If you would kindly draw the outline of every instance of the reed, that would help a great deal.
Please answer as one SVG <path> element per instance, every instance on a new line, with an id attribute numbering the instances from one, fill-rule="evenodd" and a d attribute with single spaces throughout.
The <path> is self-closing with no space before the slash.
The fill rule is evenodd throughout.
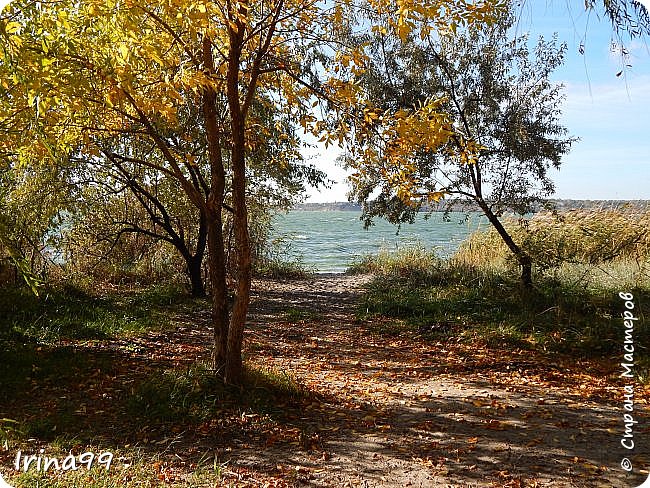
<path id="1" fill-rule="evenodd" d="M 435 250 L 428 250 L 422 244 L 399 248 L 393 251 L 384 248 L 377 254 L 363 256 L 349 267 L 347 271 L 348 274 L 361 274 L 368 273 L 390 277 L 399 277 L 420 280 L 426 280 L 439 271 L 443 265 L 443 261 L 436 255 Z"/>
<path id="2" fill-rule="evenodd" d="M 623 282 L 637 284 L 647 279 L 650 268 L 650 210 L 620 209 L 580 209 L 558 214 L 547 212 L 539 213 L 529 220 L 506 219 L 505 226 L 515 240 L 531 257 L 538 272 L 555 276 L 580 273 L 592 279 Z M 487 267 L 503 270 L 517 266 L 514 257 L 494 229 L 474 233 L 461 246 L 453 258 L 456 262 L 479 267 Z"/>

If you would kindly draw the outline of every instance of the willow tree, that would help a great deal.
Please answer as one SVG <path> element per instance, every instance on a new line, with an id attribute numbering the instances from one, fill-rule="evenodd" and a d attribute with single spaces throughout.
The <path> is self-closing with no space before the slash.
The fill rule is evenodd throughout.
<path id="1" fill-rule="evenodd" d="M 76 210 L 71 215 L 70 252 L 84 252 L 73 242 L 89 244 L 95 249 L 96 260 L 112 259 L 114 250 L 120 249 L 123 242 L 132 237 L 157 248 L 168 248 L 183 267 L 193 296 L 205 296 L 204 258 L 207 247 L 207 223 L 204 215 L 186 197 L 177 180 L 168 177 L 151 167 L 161 155 L 137 134 L 123 133 L 109 139 L 101 138 L 95 142 L 102 148 L 98 157 L 79 151 L 71 156 L 74 169 L 74 179 L 80 196 Z M 271 125 L 272 134 L 248 156 L 247 200 L 256 202 L 252 217 L 256 223 L 253 234 L 256 250 L 266 237 L 264 224 L 275 209 L 287 209 L 304 194 L 307 185 L 318 186 L 326 182 L 325 174 L 305 162 L 300 153 L 295 150 L 297 136 L 291 125 L 265 107 L 261 110 L 254 106 L 254 116 L 278 125 Z M 193 177 L 207 182 L 209 171 L 205 151 L 205 140 L 198 107 L 187 106 L 179 116 L 179 126 L 161 129 L 165 136 L 194 160 Z M 226 221 L 230 221 L 231 200 L 227 193 L 224 204 Z M 224 152 L 225 166 L 229 167 L 228 154 Z M 280 160 L 284 164 L 272 164 Z"/>
<path id="2" fill-rule="evenodd" d="M 384 120 L 371 121 L 371 129 L 343 156 L 349 166 L 355 168 L 353 196 L 364 205 L 364 216 L 368 225 L 374 216 L 383 216 L 396 223 L 412 220 L 416 212 L 428 208 L 437 208 L 441 199 L 448 211 L 469 202 L 480 209 L 519 262 L 522 271 L 521 279 L 526 288 L 532 285 L 532 263 L 529 255 L 504 227 L 499 217 L 508 210 L 524 215 L 534 210 L 534 205 L 553 193 L 555 189 L 548 170 L 559 168 L 564 155 L 574 140 L 559 122 L 563 86 L 551 82 L 550 74 L 562 63 L 566 46 L 540 38 L 531 54 L 527 36 L 509 39 L 509 31 L 515 19 L 506 13 L 487 28 L 480 29 L 470 28 L 441 34 L 434 38 L 411 38 L 405 43 L 380 33 L 362 39 L 374 52 L 374 64 L 360 76 L 360 81 L 381 111 L 406 110 L 410 106 L 419 106 L 432 99 L 437 100 L 445 117 L 442 126 L 450 135 L 445 144 L 430 144 L 426 133 L 417 144 L 406 142 L 411 151 L 406 155 L 402 149 L 404 141 L 399 131 L 386 131 Z M 374 164 L 359 163 L 358 151 L 373 154 Z"/>
<path id="3" fill-rule="evenodd" d="M 68 183 L 68 173 L 60 169 L 48 167 L 39 172 L 27 171 L 10 164 L 0 165 L 0 260 L 8 257 L 17 271 L 17 278 L 21 277 L 37 295 L 38 289 L 47 280 L 49 271 L 59 263 L 60 255 L 58 251 L 61 241 L 60 229 L 63 215 L 73 206 L 77 193 Z"/>
<path id="4" fill-rule="evenodd" d="M 403 39 L 414 31 L 431 33 L 448 25 L 490 21 L 498 2 L 477 4 L 462 0 L 420 1 L 373 0 L 363 7 L 352 1 L 320 2 L 313 0 L 212 1 L 156 0 L 144 3 L 131 0 L 35 2 L 13 2 L 3 15 L 2 30 L 7 40 L 1 67 L 3 74 L 0 115 L 5 136 L 0 143 L 3 156 L 21 165 L 66 165 L 73 149 L 100 158 L 106 141 L 124 133 L 157 154 L 139 163 L 178 183 L 184 195 L 206 221 L 214 335 L 214 366 L 228 382 L 240 382 L 242 373 L 241 349 L 251 287 L 251 252 L 246 191 L 251 159 L 267 139 L 288 140 L 297 148 L 299 142 L 282 128 L 286 118 L 329 143 L 344 140 L 352 129 L 346 122 L 354 112 L 371 110 L 353 77 L 362 71 L 367 60 L 363 46 L 349 46 L 341 42 L 342 34 L 353 28 L 367 28 L 368 22 L 355 23 L 370 10 L 392 16 L 387 28 Z M 197 160 L 176 137 L 184 137 L 179 122 L 179 112 L 188 105 L 199 107 L 205 161 L 209 170 L 205 177 L 197 170 Z M 230 313 L 227 303 L 223 208 L 228 194 L 231 201 L 236 253 L 235 300 Z M 429 130 L 441 133 L 440 144 L 447 138 L 439 129 L 442 116 L 434 115 L 437 105 L 433 104 L 413 113 L 384 114 L 415 137 L 425 120 Z M 272 119 L 257 117 L 255 108 L 271 107 Z M 280 157 L 268 164 L 284 165 L 287 161 Z"/>

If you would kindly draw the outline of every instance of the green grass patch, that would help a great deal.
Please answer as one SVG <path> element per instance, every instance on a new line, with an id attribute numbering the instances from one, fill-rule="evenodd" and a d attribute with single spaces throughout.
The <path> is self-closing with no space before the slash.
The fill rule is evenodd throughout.
<path id="1" fill-rule="evenodd" d="M 76 470 L 58 471 L 52 467 L 47 471 L 37 470 L 34 462 L 27 472 L 10 471 L 4 478 L 13 485 L 25 488 L 66 488 L 73 487 L 100 488 L 122 488 L 127 487 L 152 488 L 164 485 L 192 487 L 233 486 L 226 481 L 225 485 L 220 484 L 224 479 L 224 465 L 215 459 L 205 459 L 190 469 L 179 469 L 179 466 L 169 461 L 169 456 L 154 454 L 147 454 L 137 449 L 108 449 L 95 446 L 88 446 L 82 450 L 76 451 Z M 62 461 L 68 456 L 69 451 L 57 449 L 50 444 L 42 455 Z M 79 457 L 84 452 L 93 452 L 96 456 L 88 469 L 88 458 L 82 458 L 82 464 L 79 463 Z M 105 457 L 99 460 L 99 456 L 107 452 L 113 453 L 113 457 L 109 467 Z M 38 449 L 27 445 L 25 453 L 38 454 Z"/>
<path id="2" fill-rule="evenodd" d="M 288 307 L 284 312 L 284 319 L 289 322 L 294 323 L 305 321 L 310 321 L 319 320 L 322 316 L 319 312 L 292 307 Z"/>
<path id="3" fill-rule="evenodd" d="M 616 357 L 622 354 L 624 331 L 621 315 L 624 305 L 617 292 L 624 290 L 634 294 L 636 307 L 635 312 L 641 318 L 650 315 L 650 285 L 628 284 L 629 288 L 619 288 L 604 280 L 585 280 L 584 269 L 565 270 L 560 274 L 537 276 L 534 291 L 523 290 L 515 273 L 489 268 L 482 269 L 452 261 L 439 261 L 425 273 L 418 269 L 414 275 L 404 271 L 396 273 L 394 267 L 375 270 L 378 277 L 369 284 L 357 314 L 362 319 L 373 318 L 372 331 L 382 334 L 414 333 L 437 340 L 454 340 L 474 344 L 481 343 L 495 348 L 508 347 L 539 350 L 548 353 L 565 353 L 590 358 Z M 650 345 L 650 329 L 640 319 L 634 332 L 638 375 L 646 377 L 650 362 L 647 352 Z"/>
<path id="4" fill-rule="evenodd" d="M 178 287 L 170 286 L 151 287 L 143 290 L 131 290 L 127 292 L 91 293 L 71 285 L 44 289 L 38 297 L 34 295 L 25 287 L 11 287 L 0 289 L 0 341 L 54 343 L 62 339 L 102 339 L 119 335 L 127 335 L 157 328 L 170 321 L 161 319 L 171 307 L 193 303 Z"/>
<path id="5" fill-rule="evenodd" d="M 289 374 L 275 370 L 246 367 L 243 384 L 237 387 L 224 384 L 222 380 L 204 365 L 199 364 L 181 371 L 177 369 L 155 373 L 137 385 L 127 402 L 127 413 L 144 425 L 174 423 L 190 423 L 195 424 L 220 415 L 222 411 L 232 409 L 258 413 L 282 413 L 282 404 L 299 400 L 309 395 L 309 391 L 301 385 Z"/>
<path id="6" fill-rule="evenodd" d="M 114 456 L 109 469 L 105 468 L 106 463 L 100 464 L 95 460 L 89 470 L 84 463 L 77 470 L 55 471 L 53 468 L 45 472 L 31 468 L 26 472 L 10 471 L 3 476 L 13 486 L 24 488 L 66 488 L 73 487 L 96 488 L 154 488 L 162 486 L 181 486 L 189 488 L 232 487 L 238 486 L 235 475 L 228 471 L 229 463 L 223 462 L 211 452 L 207 453 L 190 466 L 180 464 L 169 455 L 148 454 L 136 449 L 111 450 Z M 64 451 L 59 452 L 48 449 L 45 455 L 63 459 L 69 454 Z M 102 449 L 89 447 L 89 451 L 99 455 L 106 451 Z"/>

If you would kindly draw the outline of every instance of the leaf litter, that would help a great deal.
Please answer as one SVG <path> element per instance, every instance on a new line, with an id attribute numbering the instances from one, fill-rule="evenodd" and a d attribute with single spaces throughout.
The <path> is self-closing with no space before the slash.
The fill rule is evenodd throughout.
<path id="1" fill-rule="evenodd" d="M 619 448 L 622 383 L 617 378 L 614 364 L 558 356 L 549 358 L 530 351 L 497 349 L 451 341 L 436 343 L 407 332 L 396 338 L 375 333 L 370 322 L 357 319 L 354 309 L 367 276 L 326 275 L 302 281 L 256 281 L 244 351 L 250 367 L 284 373 L 303 390 L 302 396 L 272 396 L 272 407 L 241 403 L 242 396 L 215 398 L 207 414 L 193 411 L 185 418 L 143 423 L 128 417 L 119 400 L 133 395 L 140 383 L 161 370 L 184 371 L 198 361 L 209 359 L 210 336 L 208 311 L 175 317 L 176 328 L 126 339 L 63 343 L 59 346 L 93 357 L 91 367 L 70 370 L 68 380 L 33 377 L 29 388 L 0 410 L 0 417 L 15 418 L 10 413 L 20 406 L 22 424 L 41 425 L 34 433 L 35 442 L 43 445 L 61 431 L 76 439 L 78 449 L 90 444 L 116 446 L 123 450 L 135 449 L 152 459 L 152 475 L 160 485 L 189 486 L 188 478 L 208 463 L 218 472 L 218 486 L 375 486 L 388 487 L 485 486 L 505 487 L 564 486 L 624 486 L 622 471 L 611 464 L 611 452 Z M 61 425 L 43 420 L 43 411 L 62 412 L 67 409 L 74 422 Z M 647 417 L 647 389 L 640 388 L 638 418 Z M 11 465 L 10 452 L 0 452 L 2 466 Z M 303 312 L 293 322 L 285 311 L 289 309 Z"/>

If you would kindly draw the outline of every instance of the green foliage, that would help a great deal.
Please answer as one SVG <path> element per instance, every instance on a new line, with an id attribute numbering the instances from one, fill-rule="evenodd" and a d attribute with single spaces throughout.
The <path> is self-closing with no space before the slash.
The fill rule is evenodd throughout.
<path id="1" fill-rule="evenodd" d="M 257 262 L 254 272 L 256 276 L 273 279 L 304 279 L 313 276 L 313 272 L 309 271 L 300 261 L 290 260 L 279 258 L 275 258 L 270 260 L 263 259 Z"/>
<path id="2" fill-rule="evenodd" d="M 8 443 L 14 439 L 12 438 L 22 435 L 19 428 L 19 422 L 13 419 L 5 418 L 0 418 L 0 444 Z"/>
<path id="3" fill-rule="evenodd" d="M 0 160 L 0 260 L 7 256 L 34 294 L 38 294 L 38 290 L 45 280 L 48 271 L 52 266 L 56 256 L 52 248 L 58 244 L 59 235 L 56 229 L 60 226 L 61 213 L 66 206 L 65 197 L 66 190 L 65 173 L 59 174 L 47 169 L 38 174 L 21 167 Z"/>
<path id="4" fill-rule="evenodd" d="M 114 246 L 111 241 L 96 241 L 97 236 L 90 234 L 77 234 L 66 242 L 65 252 L 67 257 L 62 269 L 64 279 L 79 282 L 93 283 L 97 286 L 148 286 L 162 282 L 171 282 L 182 283 L 187 281 L 181 256 L 168 244 L 139 234 L 123 235 Z M 77 228 L 72 231 L 78 233 Z"/>
<path id="5" fill-rule="evenodd" d="M 246 412 L 253 410 L 257 412 L 278 412 L 277 402 L 302 398 L 309 392 L 287 373 L 268 369 L 246 368 L 242 384 L 235 387 L 227 385 L 211 370 L 202 364 L 197 364 L 181 372 L 177 369 L 157 373 L 137 385 L 133 393 L 127 401 L 127 411 L 132 417 L 146 420 L 148 425 L 162 423 L 197 423 L 218 416 L 219 412 L 227 406 L 236 406 Z"/>
<path id="6" fill-rule="evenodd" d="M 38 296 L 38 287 L 44 283 L 34 272 L 31 268 L 29 263 L 18 248 L 14 247 L 14 244 L 6 238 L 0 238 L 0 251 L 4 250 L 8 256 L 9 260 L 23 279 L 34 295 Z M 0 229 L 0 233 L 2 233 L 2 229 Z"/>
<path id="7" fill-rule="evenodd" d="M 367 225 L 375 217 L 382 216 L 395 223 L 413 220 L 416 210 L 443 196 L 448 209 L 467 200 L 486 203 L 485 208 L 496 215 L 508 209 L 521 213 L 530 212 L 531 204 L 553 193 L 553 184 L 548 175 L 549 168 L 559 168 L 563 156 L 576 139 L 567 136 L 567 129 L 560 124 L 560 105 L 563 99 L 562 87 L 551 81 L 551 74 L 563 61 L 566 48 L 555 40 L 540 39 L 532 50 L 527 37 L 511 38 L 512 26 L 516 20 L 512 15 L 505 15 L 489 26 L 441 33 L 435 41 L 423 42 L 413 37 L 404 44 L 378 34 L 358 39 L 369 44 L 371 59 L 369 69 L 362 73 L 360 82 L 376 105 L 383 110 L 413 110 L 430 100 L 441 100 L 439 111 L 446 114 L 448 127 L 453 127 L 454 133 L 447 144 L 425 150 L 414 151 L 399 164 L 387 160 L 381 123 L 377 121 L 376 136 L 359 142 L 360 150 L 372 150 L 378 160 L 376 165 L 359 167 L 355 147 L 343 159 L 350 167 L 358 169 L 353 178 L 353 197 L 363 205 Z M 395 181 L 411 181 L 411 191 L 406 199 L 398 193 Z"/>
<path id="8" fill-rule="evenodd" d="M 585 0 L 585 6 L 587 10 L 603 11 L 610 21 L 616 34 L 620 38 L 625 33 L 632 39 L 650 34 L 650 12 L 645 3 L 636 1 L 622 0 Z"/>
<path id="9" fill-rule="evenodd" d="M 141 290 L 132 290 L 128 292 L 100 294 L 92 294 L 74 286 L 46 287 L 38 298 L 24 288 L 5 287 L 0 294 L 0 341 L 34 341 L 50 343 L 63 339 L 97 339 L 149 330 L 167 322 L 159 319 L 169 312 L 168 307 L 189 301 L 175 285 L 167 285 Z"/>

